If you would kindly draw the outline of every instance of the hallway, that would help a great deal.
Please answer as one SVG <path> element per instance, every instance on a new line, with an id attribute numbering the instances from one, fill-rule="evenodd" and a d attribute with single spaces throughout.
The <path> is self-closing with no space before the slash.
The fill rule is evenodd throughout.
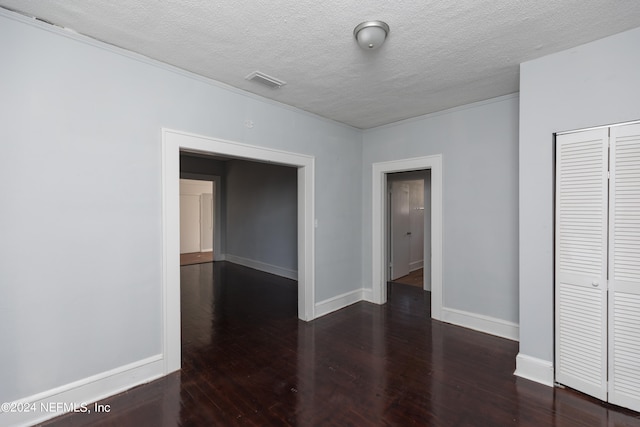
<path id="1" fill-rule="evenodd" d="M 401 284 L 422 288 L 424 279 L 423 274 L 424 276 L 424 269 L 420 268 L 411 272 L 407 275 L 396 279 L 391 282 Z"/>

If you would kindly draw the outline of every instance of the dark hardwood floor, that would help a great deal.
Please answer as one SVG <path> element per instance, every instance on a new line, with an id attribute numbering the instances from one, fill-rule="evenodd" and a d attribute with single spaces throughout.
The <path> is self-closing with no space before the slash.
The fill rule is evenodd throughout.
<path id="1" fill-rule="evenodd" d="M 197 264 L 211 262 L 213 261 L 213 251 L 207 252 L 200 252 L 180 254 L 180 264 L 181 266 Z"/>
<path id="2" fill-rule="evenodd" d="M 183 367 L 182 371 L 99 402 L 110 406 L 110 414 L 68 414 L 45 424 L 51 426 L 334 426 L 640 426 L 640 414 L 613 407 L 570 390 L 551 388 L 513 376 L 518 346 L 515 342 L 435 321 L 429 320 L 429 293 L 415 287 L 393 284 L 389 286 L 389 302 L 383 306 L 362 302 L 308 323 L 297 320 L 296 282 L 227 263 L 216 262 L 182 267 L 182 301 Z"/>
<path id="3" fill-rule="evenodd" d="M 417 287 L 422 288 L 424 284 L 424 277 L 423 279 L 424 270 L 421 268 L 411 272 L 407 275 L 393 280 L 393 283 L 399 284 L 403 284 Z"/>

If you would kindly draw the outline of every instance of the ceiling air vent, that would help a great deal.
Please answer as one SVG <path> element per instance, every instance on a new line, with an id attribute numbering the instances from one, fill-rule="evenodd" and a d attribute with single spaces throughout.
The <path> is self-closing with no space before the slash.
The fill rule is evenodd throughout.
<path id="1" fill-rule="evenodd" d="M 267 86 L 273 89 L 277 89 L 286 84 L 286 82 L 270 76 L 256 70 L 244 78 Z"/>

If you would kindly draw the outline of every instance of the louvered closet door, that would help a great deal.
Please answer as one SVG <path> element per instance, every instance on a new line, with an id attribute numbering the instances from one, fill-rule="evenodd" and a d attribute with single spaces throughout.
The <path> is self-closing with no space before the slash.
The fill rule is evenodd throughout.
<path id="1" fill-rule="evenodd" d="M 555 284 L 556 318 L 556 359 L 555 363 L 556 381 L 603 400 L 607 399 L 607 306 L 606 302 L 608 189 L 607 184 L 608 156 L 608 129 L 598 129 L 576 133 L 558 135 L 556 142 L 556 276 Z"/>
<path id="2" fill-rule="evenodd" d="M 640 124 L 611 127 L 610 170 L 610 220 L 609 235 L 610 239 L 609 264 L 609 401 L 616 404 L 640 411 Z"/>

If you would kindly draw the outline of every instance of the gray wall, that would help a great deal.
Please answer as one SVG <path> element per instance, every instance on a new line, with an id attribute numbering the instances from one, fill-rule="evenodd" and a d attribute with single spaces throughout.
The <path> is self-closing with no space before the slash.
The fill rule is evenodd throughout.
<path id="1" fill-rule="evenodd" d="M 363 219 L 362 228 L 364 248 L 371 248 L 371 176 L 373 163 L 443 153 L 443 295 L 445 307 L 456 309 L 514 322 L 518 322 L 518 169 L 518 96 L 507 96 L 366 131 L 363 135 Z M 372 286 L 370 253 L 366 251 L 363 263 L 363 281 L 368 288 Z"/>
<path id="2" fill-rule="evenodd" d="M 521 65 L 519 190 L 520 198 L 520 244 L 520 353 L 548 361 L 553 361 L 553 179 L 554 173 L 553 132 L 563 131 L 640 119 L 640 29 L 636 29 L 526 63 Z"/>
<path id="3" fill-rule="evenodd" d="M 264 263 L 297 272 L 297 168 L 238 160 L 227 161 L 226 188 L 226 214 L 227 218 L 226 231 L 226 254 Z"/>
<path id="4" fill-rule="evenodd" d="M 223 253 L 218 255 L 231 255 L 281 268 L 293 272 L 297 272 L 297 169 L 279 165 L 239 160 L 222 161 L 209 158 L 197 157 L 182 153 L 180 157 L 181 176 L 186 177 L 221 176 L 220 196 L 222 224 L 221 236 Z"/>
<path id="5" fill-rule="evenodd" d="M 161 127 L 166 127 L 229 140 L 316 156 L 316 215 L 319 221 L 315 243 L 317 302 L 361 287 L 361 170 L 362 147 L 360 131 L 178 71 L 9 12 L 0 12 L 0 82 L 3 153 L 0 157 L 0 296 L 0 385 L 0 401 L 19 399 L 161 353 L 161 246 Z M 24 254 L 41 253 L 36 263 Z M 243 125 L 248 118 L 255 124 L 251 130 Z"/>

